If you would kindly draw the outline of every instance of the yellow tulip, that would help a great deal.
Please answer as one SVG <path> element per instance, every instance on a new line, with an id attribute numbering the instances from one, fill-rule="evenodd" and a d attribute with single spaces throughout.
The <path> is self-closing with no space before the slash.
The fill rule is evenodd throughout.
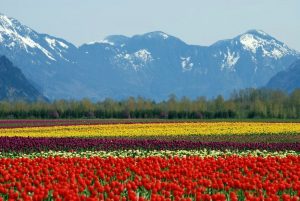
<path id="1" fill-rule="evenodd" d="M 174 136 L 197 135 L 224 135 L 233 134 L 237 135 L 258 134 L 300 134 L 300 123 L 272 123 L 250 122 L 210 122 L 188 123 L 183 123 L 155 123 L 133 124 L 119 124 L 97 125 L 87 125 L 65 126 L 43 127 L 30 127 L 20 128 L 0 129 L 0 136 L 6 136 L 11 137 L 15 136 L 26 137 L 94 137 L 117 136 L 131 137 L 144 136 Z"/>

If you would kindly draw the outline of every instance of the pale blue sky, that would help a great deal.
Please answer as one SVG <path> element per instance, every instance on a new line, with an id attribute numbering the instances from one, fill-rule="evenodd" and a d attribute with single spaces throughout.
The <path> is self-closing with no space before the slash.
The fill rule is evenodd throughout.
<path id="1" fill-rule="evenodd" d="M 286 43 L 287 45 L 300 51 L 300 0 L 190 0 L 78 0 L 0 0 L 0 12 L 18 20 L 39 32 L 46 33 L 63 38 L 78 45 L 88 42 L 101 40 L 106 36 L 114 34 L 121 34 L 129 36 L 159 30 L 180 38 L 190 44 L 209 45 L 221 39 L 231 38 L 250 29 L 261 29 L 278 39 Z"/>

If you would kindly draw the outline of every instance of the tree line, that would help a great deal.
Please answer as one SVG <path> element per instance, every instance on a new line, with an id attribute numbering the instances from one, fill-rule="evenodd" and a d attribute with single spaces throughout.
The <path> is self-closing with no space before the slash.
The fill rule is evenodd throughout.
<path id="1" fill-rule="evenodd" d="M 300 88 L 289 94 L 279 90 L 261 89 L 243 89 L 245 90 L 236 91 L 226 100 L 220 95 L 213 99 L 209 99 L 202 97 L 192 100 L 187 97 L 178 98 L 174 95 L 170 95 L 167 101 L 156 102 L 149 99 L 129 97 L 128 99 L 120 101 L 109 99 L 97 102 L 93 102 L 88 99 L 84 99 L 79 101 L 73 100 L 58 100 L 51 102 L 42 102 L 44 101 L 30 102 L 20 101 L 14 102 L 0 101 L 0 118 L 4 119 L 11 118 L 19 119 L 28 118 L 40 118 L 42 119 L 53 118 L 125 118 L 129 119 L 140 118 L 182 119 L 203 119 L 226 118 L 288 118 L 293 119 L 300 118 Z"/>

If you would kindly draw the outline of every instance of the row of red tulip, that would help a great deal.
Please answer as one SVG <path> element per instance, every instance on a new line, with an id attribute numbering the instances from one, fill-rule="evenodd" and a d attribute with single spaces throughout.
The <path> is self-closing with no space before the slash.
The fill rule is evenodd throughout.
<path id="1" fill-rule="evenodd" d="M 300 156 L 289 156 L 284 158 L 276 157 L 263 158 L 259 157 L 245 157 L 229 156 L 231 157 L 207 158 L 194 157 L 180 158 L 176 157 L 172 158 L 151 157 L 145 158 L 85 158 L 45 158 L 27 159 L 23 158 L 17 159 L 0 159 L 0 200 L 42 200 L 46 199 L 63 200 L 160 200 L 226 200 L 230 198 L 230 200 L 299 200 L 300 194 Z"/>

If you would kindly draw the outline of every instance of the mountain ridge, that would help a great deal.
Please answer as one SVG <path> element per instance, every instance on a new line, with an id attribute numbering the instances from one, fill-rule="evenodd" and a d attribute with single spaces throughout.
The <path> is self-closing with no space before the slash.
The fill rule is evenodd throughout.
<path id="1" fill-rule="evenodd" d="M 130 37 L 119 35 L 108 36 L 101 41 L 83 44 L 78 47 L 63 39 L 45 34 L 40 34 L 15 20 L 11 20 L 10 26 L 1 21 L 2 17 L 0 21 L 0 53 L 5 55 L 20 67 L 26 76 L 40 87 L 45 95 L 50 99 L 80 99 L 86 97 L 95 100 L 101 100 L 108 97 L 118 99 L 134 96 L 140 96 L 157 100 L 164 100 L 171 94 L 193 98 L 200 96 L 212 97 L 221 94 L 227 96 L 235 89 L 264 86 L 272 76 L 281 71 L 289 64 L 300 57 L 297 51 L 289 48 L 282 42 L 259 30 L 250 30 L 231 39 L 221 40 L 209 46 L 193 45 L 188 44 L 178 38 L 160 31 L 151 32 Z"/>

